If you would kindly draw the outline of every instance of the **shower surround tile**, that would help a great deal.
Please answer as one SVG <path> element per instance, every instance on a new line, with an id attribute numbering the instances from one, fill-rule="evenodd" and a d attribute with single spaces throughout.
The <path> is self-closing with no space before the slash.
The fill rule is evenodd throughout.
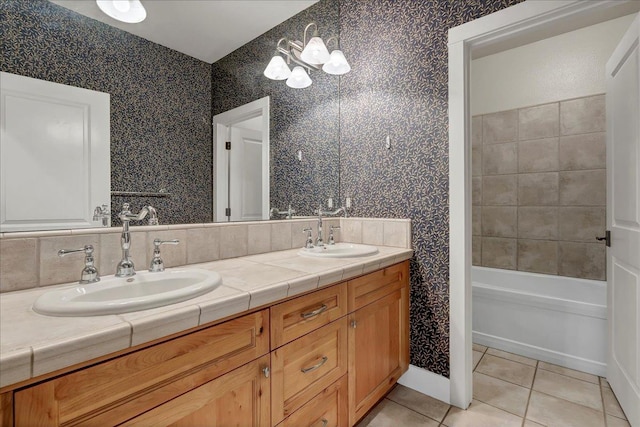
<path id="1" fill-rule="evenodd" d="M 516 141 L 518 134 L 518 117 L 516 111 L 507 111 L 484 115 L 483 118 L 483 144 L 489 144 Z"/>
<path id="2" fill-rule="evenodd" d="M 570 135 L 595 132 L 604 132 L 606 129 L 606 121 L 605 98 L 604 94 L 595 96 L 565 101 L 560 103 L 560 123 L 561 135 Z"/>
<path id="3" fill-rule="evenodd" d="M 518 123 L 519 137 L 520 141 L 526 140 L 546 138 L 554 137 L 559 135 L 559 108 L 558 103 L 553 103 L 533 107 L 525 108 L 518 110 L 519 125 Z"/>
<path id="4" fill-rule="evenodd" d="M 484 146 L 482 155 L 483 165 L 482 175 L 496 175 L 513 174 L 518 172 L 518 143 L 503 143 Z"/>

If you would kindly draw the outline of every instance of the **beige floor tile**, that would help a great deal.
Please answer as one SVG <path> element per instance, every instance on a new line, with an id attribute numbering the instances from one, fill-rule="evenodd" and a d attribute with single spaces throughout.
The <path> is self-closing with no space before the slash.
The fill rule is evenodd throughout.
<path id="1" fill-rule="evenodd" d="M 448 410 L 450 405 L 438 400 L 401 385 L 397 385 L 387 397 L 390 400 L 414 411 L 438 421 L 442 421 Z"/>
<path id="2" fill-rule="evenodd" d="M 492 348 L 487 349 L 487 354 L 489 354 L 517 362 L 531 366 L 535 367 L 538 362 L 534 359 L 529 358 L 515 354 Z"/>
<path id="3" fill-rule="evenodd" d="M 473 369 L 474 371 L 480 361 L 484 353 L 474 350 L 473 351 Z"/>
<path id="4" fill-rule="evenodd" d="M 538 365 L 538 369 L 542 369 L 574 378 L 596 384 L 599 384 L 599 379 L 597 376 L 587 373 L 544 362 L 540 361 Z"/>
<path id="5" fill-rule="evenodd" d="M 473 350 L 475 351 L 484 352 L 486 351 L 488 347 L 484 346 L 479 344 L 473 343 Z"/>
<path id="6" fill-rule="evenodd" d="M 605 388 L 611 388 L 610 385 L 606 379 L 607 378 L 601 377 L 599 377 L 600 381 L 600 385 Z"/>
<path id="7" fill-rule="evenodd" d="M 523 387 L 495 378 L 476 372 L 473 375 L 473 398 L 482 402 L 522 417 L 524 416 L 529 396 L 530 389 Z"/>
<path id="8" fill-rule="evenodd" d="M 534 367 L 487 354 L 485 354 L 475 371 L 525 387 L 531 387 L 535 371 Z"/>
<path id="9" fill-rule="evenodd" d="M 613 392 L 610 388 L 602 388 L 602 392 L 605 408 L 605 412 L 618 418 L 627 419 L 616 397 Z"/>
<path id="10" fill-rule="evenodd" d="M 606 416 L 607 422 L 607 426 L 610 427 L 631 427 L 628 421 L 615 417 L 611 415 L 607 414 Z"/>
<path id="11" fill-rule="evenodd" d="M 533 389 L 544 393 L 601 411 L 602 411 L 602 400 L 600 392 L 600 388 L 598 385 L 579 380 L 569 377 L 540 369 L 537 371 Z"/>
<path id="12" fill-rule="evenodd" d="M 530 420 L 525 420 L 523 426 L 524 427 L 548 427 L 541 424 L 534 422 Z"/>
<path id="13" fill-rule="evenodd" d="M 405 407 L 387 399 L 384 399 L 361 421 L 355 427 L 396 427 L 400 426 L 407 427 L 437 427 L 439 423 L 429 418 L 415 412 Z"/>
<path id="14" fill-rule="evenodd" d="M 462 410 L 453 406 L 441 425 L 448 427 L 521 427 L 523 419 L 514 415 L 478 401 L 474 400 L 467 410 Z"/>
<path id="15" fill-rule="evenodd" d="M 604 427 L 604 414 L 596 410 L 545 394 L 533 391 L 531 395 L 529 406 L 527 412 L 527 418 L 535 422 L 551 427 Z"/>

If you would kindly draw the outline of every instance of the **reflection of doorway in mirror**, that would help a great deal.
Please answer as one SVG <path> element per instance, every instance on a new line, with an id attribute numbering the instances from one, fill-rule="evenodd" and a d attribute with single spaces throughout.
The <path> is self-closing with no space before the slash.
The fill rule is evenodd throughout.
<path id="1" fill-rule="evenodd" d="M 215 116 L 213 120 L 214 130 L 214 222 L 234 221 L 249 221 L 269 218 L 269 98 L 266 97 Z"/>

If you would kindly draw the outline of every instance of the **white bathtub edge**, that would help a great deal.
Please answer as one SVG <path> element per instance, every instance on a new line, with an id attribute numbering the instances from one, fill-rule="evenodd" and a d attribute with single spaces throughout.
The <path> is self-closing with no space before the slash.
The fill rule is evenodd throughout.
<path id="1" fill-rule="evenodd" d="M 482 345 L 513 353 L 546 362 L 555 364 L 579 371 L 585 372 L 604 377 L 606 376 L 606 364 L 597 361 L 585 359 L 570 355 L 526 344 L 518 341 L 514 341 L 491 335 L 473 331 L 473 342 Z"/>

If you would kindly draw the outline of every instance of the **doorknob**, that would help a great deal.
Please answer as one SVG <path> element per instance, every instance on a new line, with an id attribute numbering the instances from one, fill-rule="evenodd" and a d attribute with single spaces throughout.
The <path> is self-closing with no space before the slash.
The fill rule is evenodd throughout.
<path id="1" fill-rule="evenodd" d="M 607 231 L 606 229 L 605 236 L 599 237 L 601 236 L 595 236 L 596 240 L 601 241 L 605 241 L 607 247 L 610 247 L 611 245 L 611 233 L 608 229 Z"/>

